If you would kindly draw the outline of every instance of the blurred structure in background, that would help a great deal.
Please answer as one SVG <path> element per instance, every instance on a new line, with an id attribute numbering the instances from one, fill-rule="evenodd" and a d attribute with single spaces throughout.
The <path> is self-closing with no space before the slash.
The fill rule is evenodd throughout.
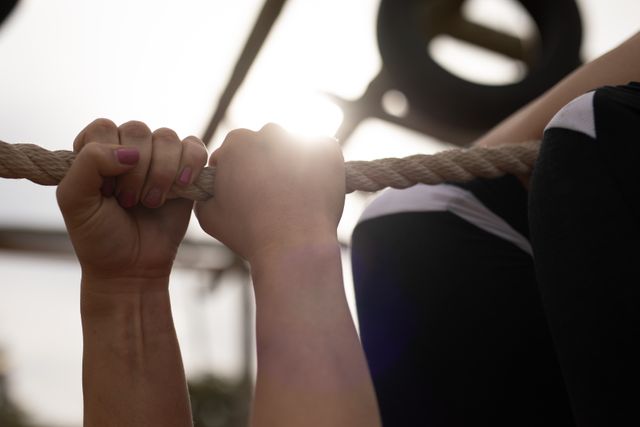
<path id="1" fill-rule="evenodd" d="M 373 117 L 420 132 L 457 145 L 466 145 L 543 92 L 581 64 L 582 24 L 576 0 L 513 0 L 511 6 L 502 2 L 513 9 L 521 24 L 518 33 L 513 34 L 513 29 L 497 29 L 495 23 L 475 21 L 468 0 L 381 0 L 377 20 L 377 40 L 383 64 L 381 69 L 358 100 L 347 100 L 334 94 L 327 94 L 343 110 L 344 120 L 335 135 L 343 144 L 363 120 Z M 515 81 L 498 84 L 483 84 L 460 77 L 438 61 L 438 47 L 443 39 L 465 44 L 518 62 L 523 70 Z M 266 0 L 258 19 L 244 47 L 204 134 L 204 142 L 210 141 L 287 0 Z M 404 105 L 398 109 L 392 106 L 399 103 Z"/>
<path id="2" fill-rule="evenodd" d="M 15 7 L 18 2 L 18 0 L 3 0 L 0 4 L 0 26 L 4 20 L 8 17 Z"/>
<path id="3" fill-rule="evenodd" d="M 194 423 L 195 427 L 243 427 L 248 426 L 249 420 L 250 400 L 253 385 L 251 381 L 243 381 L 236 384 L 220 379 L 213 375 L 205 375 L 198 378 L 192 379 L 188 383 Z"/>
<path id="4" fill-rule="evenodd" d="M 9 392 L 8 379 L 8 363 L 6 354 L 2 347 L 0 347 L 0 426 L 5 427 L 27 427 L 28 425 L 24 414 L 11 399 Z"/>
<path id="5" fill-rule="evenodd" d="M 378 43 L 384 66 L 377 78 L 387 91 L 395 89 L 401 91 L 409 101 L 408 119 L 400 123 L 458 145 L 466 145 L 549 88 L 581 64 L 582 25 L 575 0 L 522 0 L 503 2 L 503 9 L 511 12 L 515 25 L 511 28 L 501 29 L 497 18 L 480 20 L 481 14 L 474 11 L 495 7 L 496 1 L 480 4 L 465 0 L 381 0 L 377 27 Z M 506 60 L 517 61 L 522 71 L 511 81 L 488 84 L 472 81 L 473 71 L 465 77 L 456 74 L 455 70 L 447 69 L 438 58 L 438 48 L 442 43 L 463 44 L 472 49 L 483 50 L 487 55 L 500 56 Z"/>
<path id="6" fill-rule="evenodd" d="M 201 316 L 200 305 L 208 308 L 206 303 L 210 297 L 215 298 L 220 289 L 221 284 L 228 279 L 233 282 L 236 277 L 246 278 L 240 283 L 234 285 L 240 288 L 239 303 L 241 310 L 240 328 L 236 333 L 241 334 L 239 354 L 240 371 L 236 378 L 222 377 L 206 370 L 187 378 L 192 402 L 193 418 L 197 427 L 245 427 L 248 422 L 250 398 L 252 394 L 253 378 L 252 360 L 253 344 L 253 325 L 251 285 L 248 281 L 249 274 L 245 263 L 224 247 L 218 244 L 186 240 L 181 245 L 175 260 L 175 268 L 201 272 L 204 285 L 197 290 L 189 312 L 191 331 L 197 338 L 193 340 L 200 355 L 209 356 L 210 335 L 208 330 L 211 323 L 207 316 Z M 65 231 L 59 231 L 16 229 L 0 229 L 0 250 L 24 253 L 62 260 L 74 260 L 73 249 Z M 24 414 L 11 400 L 7 383 L 8 364 L 5 360 L 4 353 L 0 347 L 0 427 L 37 427 L 26 423 Z"/>
<path id="7" fill-rule="evenodd" d="M 137 118 L 154 127 L 169 126 L 184 136 L 202 128 L 204 141 L 213 149 L 227 130 L 237 127 L 258 128 L 268 121 L 338 136 L 348 161 L 433 152 L 453 146 L 464 146 L 582 63 L 600 54 L 636 31 L 640 4 L 635 0 L 373 0 L 248 0 L 226 1 L 100 0 L 0 0 L 0 95 L 0 139 L 16 142 L 30 141 L 51 149 L 69 149 L 75 133 L 96 117 L 108 117 L 118 122 Z M 6 201 L 0 208 L 0 262 L 3 285 L 0 291 L 0 338 L 11 351 L 11 388 L 7 387 L 8 363 L 0 363 L 0 427 L 23 427 L 25 418 L 15 402 L 37 421 L 67 427 L 81 423 L 80 355 L 81 349 L 77 297 L 79 272 L 55 202 L 54 191 L 19 182 L 0 182 L 0 196 Z M 202 234 L 196 223 L 181 246 L 171 287 L 174 315 L 184 357 L 196 426 L 245 427 L 255 370 L 253 338 L 253 297 L 246 267 L 232 252 Z M 346 292 L 353 302 L 348 251 L 352 228 L 371 195 L 358 193 L 348 196 L 339 234 L 343 246 Z M 309 94 L 322 95 L 326 102 L 321 108 Z"/>

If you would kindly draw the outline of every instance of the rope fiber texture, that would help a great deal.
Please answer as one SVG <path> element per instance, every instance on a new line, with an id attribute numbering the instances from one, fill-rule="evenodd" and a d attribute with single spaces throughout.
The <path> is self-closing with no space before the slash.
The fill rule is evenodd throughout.
<path id="1" fill-rule="evenodd" d="M 388 187 L 402 189 L 418 184 L 436 184 L 444 182 L 464 182 L 477 178 L 495 178 L 506 174 L 527 175 L 532 171 L 538 154 L 539 140 L 517 144 L 510 144 L 492 148 L 480 147 L 448 149 L 431 155 L 420 154 L 402 158 L 387 158 L 370 161 L 353 161 L 345 162 L 346 179 L 346 193 L 357 191 L 375 192 Z M 0 140 L 0 177 L 14 179 L 27 179 L 40 185 L 57 185 L 63 178 L 75 158 L 75 153 L 66 150 L 50 151 L 34 144 L 10 144 Z M 199 201 L 206 200 L 213 196 L 213 185 L 215 177 L 215 167 L 205 167 L 194 184 L 184 188 L 173 186 L 171 195 Z"/>

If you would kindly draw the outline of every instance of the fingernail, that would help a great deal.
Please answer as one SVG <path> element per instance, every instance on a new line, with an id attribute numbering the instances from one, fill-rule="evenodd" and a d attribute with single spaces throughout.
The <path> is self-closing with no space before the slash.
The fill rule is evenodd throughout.
<path id="1" fill-rule="evenodd" d="M 146 206 L 151 208 L 160 206 L 161 201 L 162 197 L 162 193 L 160 189 L 156 188 L 152 188 L 147 194 L 145 197 L 144 201 Z"/>
<path id="2" fill-rule="evenodd" d="M 139 153 L 137 149 L 133 148 L 120 148 L 115 151 L 116 156 L 118 161 L 123 164 L 128 165 L 132 165 L 136 164 L 139 160 Z"/>
<path id="3" fill-rule="evenodd" d="M 121 191 L 118 197 L 119 204 L 124 208 L 128 208 L 133 207 L 136 203 L 135 193 L 129 190 L 123 190 L 125 191 Z"/>
<path id="4" fill-rule="evenodd" d="M 113 195 L 115 188 L 115 178 L 113 177 L 107 177 L 103 179 L 103 183 L 101 187 L 101 194 L 105 197 L 110 197 Z"/>
<path id="5" fill-rule="evenodd" d="M 192 169 L 189 166 L 185 167 L 180 175 L 179 180 L 180 183 L 184 185 L 189 184 L 191 177 L 192 173 Z"/>

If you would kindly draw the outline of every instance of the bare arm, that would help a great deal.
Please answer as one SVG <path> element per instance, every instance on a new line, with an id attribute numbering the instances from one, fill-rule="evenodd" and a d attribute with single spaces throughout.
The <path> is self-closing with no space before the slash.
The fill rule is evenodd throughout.
<path id="1" fill-rule="evenodd" d="M 151 280 L 143 279 L 114 279 L 103 282 L 83 277 L 81 303 L 84 348 L 83 363 L 84 425 L 88 427 L 127 426 L 156 426 L 191 427 L 191 414 L 185 377 L 178 342 L 173 324 L 166 279 Z M 95 292 L 92 290 L 122 287 L 144 289 L 140 292 L 114 293 Z"/>
<path id="2" fill-rule="evenodd" d="M 315 141 L 315 146 L 305 146 L 275 126 L 267 126 L 258 133 L 240 129 L 230 133 L 220 149 L 213 154 L 210 163 L 217 164 L 215 188 L 216 197 L 207 202 L 196 204 L 196 214 L 203 229 L 243 256 L 251 265 L 256 301 L 258 371 L 251 424 L 257 427 L 376 427 L 381 425 L 375 395 L 366 360 L 349 311 L 343 286 L 340 253 L 336 230 L 343 208 L 345 188 L 344 165 L 339 146 L 332 140 Z"/>
<path id="3" fill-rule="evenodd" d="M 168 286 L 173 260 L 187 228 L 193 203 L 184 199 L 165 200 L 174 179 L 180 185 L 187 184 L 180 179 L 186 169 L 194 180 L 206 161 L 207 153 L 201 141 L 191 138 L 180 141 L 173 131 L 160 129 L 152 133 L 142 122 L 129 122 L 118 127 L 109 120 L 99 118 L 88 126 L 77 136 L 74 146 L 77 156 L 57 191 L 58 201 L 70 237 L 82 269 L 81 300 L 81 315 L 83 331 L 83 370 L 84 426 L 89 427 L 117 426 L 122 427 L 190 427 L 192 423 L 186 380 L 171 313 Z"/>
<path id="4" fill-rule="evenodd" d="M 370 427 L 379 425 L 377 404 L 365 359 L 347 304 L 343 286 L 339 245 L 334 237 L 328 236 L 326 243 L 308 245 L 303 248 L 284 250 L 264 256 L 254 262 L 253 277 L 256 290 L 258 373 L 252 420 L 255 427 L 276 426 L 355 426 Z"/>
<path id="5" fill-rule="evenodd" d="M 541 139 L 545 127 L 554 115 L 565 105 L 578 96 L 603 85 L 621 85 L 640 80 L 640 32 L 607 53 L 590 62 L 585 64 L 569 75 L 545 93 L 512 115 L 475 142 L 476 145 L 490 146 Z"/>

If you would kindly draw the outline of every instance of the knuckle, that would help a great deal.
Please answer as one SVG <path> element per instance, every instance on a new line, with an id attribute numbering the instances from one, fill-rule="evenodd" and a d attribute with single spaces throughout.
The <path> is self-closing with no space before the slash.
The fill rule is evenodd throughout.
<path id="1" fill-rule="evenodd" d="M 98 135 L 117 135 L 117 127 L 115 123 L 109 119 L 103 118 L 97 118 L 88 125 L 85 128 L 76 138 L 73 143 L 73 148 L 75 152 L 81 151 L 86 144 L 88 138 L 94 137 Z"/>
<path id="2" fill-rule="evenodd" d="M 239 128 L 233 130 L 228 133 L 223 144 L 228 142 L 235 143 L 239 141 L 253 140 L 257 134 L 253 131 L 243 128 Z"/>
<path id="3" fill-rule="evenodd" d="M 206 149 L 206 145 L 204 143 L 199 137 L 192 135 L 191 135 L 187 137 L 182 141 L 186 144 L 194 144 L 194 145 L 202 147 Z"/>
<path id="4" fill-rule="evenodd" d="M 155 139 L 157 139 L 165 141 L 179 141 L 178 134 L 177 136 L 176 132 L 169 128 L 164 127 L 162 128 L 156 129 L 153 133 L 154 140 Z"/>
<path id="5" fill-rule="evenodd" d="M 275 123 L 271 122 L 270 122 L 266 124 L 261 128 L 260 133 L 273 134 L 277 134 L 284 133 L 284 129 L 279 125 Z"/>
<path id="6" fill-rule="evenodd" d="M 149 127 L 144 123 L 140 121 L 128 121 L 120 126 L 120 130 L 121 134 L 137 139 L 143 139 L 148 138 L 151 134 Z"/>
<path id="7" fill-rule="evenodd" d="M 105 118 L 96 118 L 88 127 L 88 128 L 95 129 L 107 132 L 118 130 L 116 125 L 112 120 Z"/>
<path id="8" fill-rule="evenodd" d="M 89 142 L 84 145 L 82 150 L 80 151 L 76 157 L 76 162 L 79 158 L 92 157 L 97 156 L 102 148 L 101 144 L 97 142 Z"/>
<path id="9" fill-rule="evenodd" d="M 208 159 L 208 155 L 206 151 L 196 150 L 187 151 L 187 155 L 185 157 L 185 163 L 189 163 L 192 166 L 197 166 L 197 167 L 205 165 Z"/>
<path id="10" fill-rule="evenodd" d="M 196 152 L 195 157 L 196 162 L 198 166 L 204 166 L 207 162 L 208 158 L 208 154 L 206 150 L 200 150 Z"/>
<path id="11" fill-rule="evenodd" d="M 203 165 L 207 162 L 208 155 L 207 151 L 204 145 L 200 140 L 196 138 L 197 139 L 185 139 L 185 143 L 184 147 L 187 161 L 191 161 L 198 165 Z"/>

